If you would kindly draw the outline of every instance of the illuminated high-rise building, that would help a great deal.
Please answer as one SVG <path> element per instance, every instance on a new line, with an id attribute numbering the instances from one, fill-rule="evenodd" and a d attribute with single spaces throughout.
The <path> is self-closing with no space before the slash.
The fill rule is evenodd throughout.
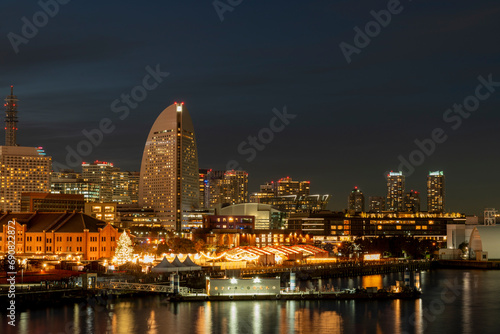
<path id="1" fill-rule="evenodd" d="M 387 196 L 386 207 L 388 211 L 404 211 L 404 204 L 405 182 L 405 177 L 401 171 L 395 172 L 390 172 L 387 176 Z"/>
<path id="2" fill-rule="evenodd" d="M 348 210 L 349 212 L 360 213 L 365 211 L 365 203 L 364 196 L 360 189 L 356 186 L 351 192 L 349 195 L 348 200 Z"/>
<path id="3" fill-rule="evenodd" d="M 209 209 L 215 208 L 219 205 L 228 205 L 244 203 L 248 201 L 248 173 L 244 171 L 237 171 L 233 170 L 223 171 L 217 171 L 210 169 L 200 169 L 199 173 L 200 201 L 200 208 Z"/>
<path id="4" fill-rule="evenodd" d="M 444 213 L 445 209 L 445 177 L 443 171 L 436 171 L 430 172 L 427 178 L 427 208 L 428 212 L 433 213 Z"/>
<path id="5" fill-rule="evenodd" d="M 82 175 L 79 173 L 77 173 L 73 170 L 61 170 L 58 172 L 52 172 L 51 177 L 50 188 L 51 193 L 56 194 L 74 194 L 83 195 L 85 202 L 99 202 L 101 193 L 99 184 L 95 183 L 84 182 Z"/>
<path id="6" fill-rule="evenodd" d="M 17 129 L 18 131 L 17 124 L 18 120 L 17 115 L 17 105 L 18 99 L 13 93 L 13 86 L 11 86 L 11 92 L 9 96 L 5 100 L 6 102 L 4 106 L 6 107 L 5 126 L 5 146 L 17 146 Z"/>
<path id="7" fill-rule="evenodd" d="M 99 202 L 112 202 L 113 198 L 113 177 L 114 173 L 119 171 L 119 168 L 115 167 L 112 163 L 101 161 L 95 161 L 92 163 L 82 162 L 82 175 L 84 182 L 98 184 L 100 187 Z"/>
<path id="8" fill-rule="evenodd" d="M 51 157 L 47 156 L 41 147 L 2 146 L 0 146 L 0 210 L 5 211 L 20 212 L 21 208 L 21 193 L 34 192 L 49 193 L 50 187 Z"/>
<path id="9" fill-rule="evenodd" d="M 310 194 L 310 181 L 295 181 L 289 177 L 285 177 L 287 178 L 282 178 L 275 183 L 276 191 L 276 196 L 286 196 L 290 195 L 307 196 Z"/>
<path id="10" fill-rule="evenodd" d="M 369 199 L 369 212 L 375 213 L 379 213 L 384 211 L 386 210 L 386 206 L 385 204 L 386 198 L 382 196 L 370 196 Z"/>
<path id="11" fill-rule="evenodd" d="M 248 202 L 248 173 L 244 171 L 235 170 L 225 171 L 222 181 L 222 197 L 221 204 L 231 204 L 229 205 L 244 203 Z"/>
<path id="12" fill-rule="evenodd" d="M 404 211 L 408 212 L 412 212 L 417 213 L 415 212 L 420 212 L 420 199 L 419 192 L 412 190 L 411 191 L 406 193 L 404 199 Z"/>
<path id="13" fill-rule="evenodd" d="M 138 204 L 138 189 L 139 179 L 140 173 L 134 172 L 115 170 L 112 174 L 112 201 L 121 204 Z"/>
<path id="14" fill-rule="evenodd" d="M 194 129 L 191 118 L 183 103 L 174 103 L 165 109 L 158 117 L 152 127 L 147 138 L 143 154 L 140 174 L 139 189 L 139 204 L 145 207 L 153 208 L 164 225 L 181 232 L 183 222 L 187 223 L 186 213 L 199 206 L 199 175 L 197 151 Z"/>

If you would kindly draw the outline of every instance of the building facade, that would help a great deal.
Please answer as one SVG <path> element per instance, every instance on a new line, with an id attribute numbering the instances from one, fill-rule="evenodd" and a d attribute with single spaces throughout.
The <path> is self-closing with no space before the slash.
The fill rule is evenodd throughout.
<path id="1" fill-rule="evenodd" d="M 44 212 L 53 212 L 76 211 L 83 212 L 85 204 L 84 195 L 55 194 L 49 193 L 22 193 L 21 198 L 21 212 L 33 212 L 37 211 Z"/>
<path id="2" fill-rule="evenodd" d="M 117 241 L 120 235 L 119 231 L 111 225 L 84 214 L 75 212 L 67 213 L 15 213 L 3 214 L 0 218 L 0 254 L 6 254 L 8 250 L 8 236 L 12 230 L 8 226 L 15 226 L 15 244 L 16 258 L 28 257 L 33 258 L 42 258 L 63 259 L 69 256 L 78 257 L 82 260 L 92 261 L 102 258 L 112 258 L 117 245 Z"/>
<path id="3" fill-rule="evenodd" d="M 385 204 L 386 198 L 381 196 L 370 196 L 369 199 L 369 212 L 376 213 L 382 212 L 386 210 L 386 206 Z"/>
<path id="4" fill-rule="evenodd" d="M 17 212 L 21 212 L 21 194 L 24 192 L 38 192 L 45 193 L 50 192 L 51 157 L 47 156 L 41 147 L 2 146 L 1 146 L 0 147 L 0 210 L 4 212 L 8 211 Z"/>
<path id="5" fill-rule="evenodd" d="M 117 214 L 117 202 L 96 202 L 94 203 L 85 203 L 85 207 L 84 210 L 85 214 L 95 218 L 99 220 L 105 221 L 107 223 L 114 224 L 118 221 Z"/>
<path id="6" fill-rule="evenodd" d="M 364 196 L 361 190 L 356 187 L 350 192 L 348 199 L 348 211 L 350 212 L 357 213 L 364 212 L 365 210 L 365 203 Z"/>
<path id="7" fill-rule="evenodd" d="M 435 213 L 443 213 L 445 210 L 445 177 L 443 171 L 436 171 L 430 172 L 427 178 L 427 200 L 428 212 Z"/>
<path id="8" fill-rule="evenodd" d="M 373 237 L 384 236 L 388 237 L 399 236 L 415 237 L 421 239 L 429 239 L 439 241 L 446 241 L 447 235 L 447 225 L 452 224 L 457 224 L 464 225 L 466 221 L 466 216 L 458 213 L 442 214 L 433 214 L 425 212 L 410 213 L 404 212 L 364 213 L 354 215 L 346 214 L 339 212 L 333 212 L 326 211 L 315 213 L 305 213 L 292 215 L 288 220 L 288 228 L 313 235 L 324 237 L 328 237 L 332 240 L 337 241 L 352 241 L 356 238 L 361 237 Z"/>
<path id="9" fill-rule="evenodd" d="M 248 229 L 253 230 L 255 227 L 255 216 L 242 216 L 210 215 L 205 215 L 203 218 L 203 228 L 208 229 L 233 229 L 237 230 L 244 229 Z"/>
<path id="10" fill-rule="evenodd" d="M 190 116 L 183 103 L 175 103 L 168 107 L 158 116 L 149 133 L 144 150 L 142 159 L 139 186 L 139 204 L 145 207 L 153 208 L 164 225 L 181 232 L 183 219 L 186 222 L 185 213 L 199 207 L 199 174 L 197 150 L 193 124 Z"/>
<path id="11" fill-rule="evenodd" d="M 102 202 L 111 202 L 113 199 L 113 193 L 114 189 L 113 184 L 113 177 L 114 173 L 119 171 L 119 168 L 115 167 L 112 163 L 97 160 L 91 163 L 82 162 L 82 175 L 84 183 L 91 183 L 96 184 L 100 186 L 99 201 Z"/>
<path id="12" fill-rule="evenodd" d="M 404 205 L 405 183 L 405 177 L 401 171 L 397 172 L 390 172 L 387 176 L 387 194 L 386 209 L 389 211 L 399 212 L 404 211 Z"/>
<path id="13" fill-rule="evenodd" d="M 267 204 L 280 211 L 286 214 L 287 218 L 291 214 L 301 212 L 305 212 L 320 211 L 325 209 L 330 199 L 330 195 L 311 195 L 305 196 L 291 195 L 286 196 L 272 197 L 264 197 L 260 198 L 252 197 L 250 202 L 253 203 Z"/>
<path id="14" fill-rule="evenodd" d="M 420 199 L 419 192 L 412 190 L 409 192 L 405 193 L 404 202 L 404 211 L 407 212 L 420 212 Z"/>

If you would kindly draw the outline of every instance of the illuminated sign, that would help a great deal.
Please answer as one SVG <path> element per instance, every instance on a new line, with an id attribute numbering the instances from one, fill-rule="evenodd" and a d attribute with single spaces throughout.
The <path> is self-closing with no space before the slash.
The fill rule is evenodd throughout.
<path id="1" fill-rule="evenodd" d="M 380 254 L 365 254 L 364 257 L 364 261 L 376 261 L 380 260 Z"/>

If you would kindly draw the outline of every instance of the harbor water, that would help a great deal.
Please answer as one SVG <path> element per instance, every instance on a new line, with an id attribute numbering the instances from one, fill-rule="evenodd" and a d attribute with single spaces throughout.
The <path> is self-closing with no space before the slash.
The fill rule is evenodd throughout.
<path id="1" fill-rule="evenodd" d="M 439 269 L 422 272 L 419 280 L 423 291 L 421 299 L 411 300 L 321 300 L 285 301 L 279 300 L 259 301 L 197 302 L 170 303 L 157 296 L 118 299 L 105 304 L 91 301 L 72 305 L 19 310 L 16 317 L 16 327 L 9 326 L 3 312 L 0 322 L 1 333 L 43 334 L 78 333 L 145 333 L 149 334 L 172 333 L 312 333 L 316 334 L 339 333 L 497 333 L 500 325 L 500 271 Z M 395 274 L 333 279 L 328 280 L 296 281 L 300 289 L 341 289 L 363 287 L 383 287 L 393 285 L 396 280 L 404 280 L 403 273 Z"/>

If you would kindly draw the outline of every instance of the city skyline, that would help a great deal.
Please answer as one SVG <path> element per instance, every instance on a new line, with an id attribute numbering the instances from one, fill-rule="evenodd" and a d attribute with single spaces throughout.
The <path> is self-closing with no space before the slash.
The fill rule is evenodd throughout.
<path id="1" fill-rule="evenodd" d="M 229 162 L 236 161 L 250 176 L 249 190 L 254 191 L 267 180 L 289 175 L 296 179 L 311 179 L 313 193 L 332 194 L 329 209 L 345 209 L 345 197 L 356 185 L 368 196 L 384 196 L 385 172 L 398 169 L 403 160 L 406 170 L 416 169 L 406 179 L 407 187 L 423 194 L 428 170 L 444 170 L 447 177 L 447 210 L 480 215 L 485 207 L 498 207 L 500 196 L 493 187 L 499 180 L 494 168 L 500 158 L 492 154 L 499 139 L 497 110 L 500 103 L 497 83 L 500 79 L 496 57 L 500 46 L 490 42 L 491 31 L 497 31 L 498 23 L 494 15 L 499 9 L 496 2 L 412 3 L 403 5 L 403 10 L 364 47 L 349 56 L 349 64 L 339 45 L 343 42 L 354 46 L 355 27 L 363 27 L 373 19 L 371 11 L 380 12 L 388 4 L 362 1 L 354 8 L 341 2 L 327 4 L 318 1 L 305 4 L 294 2 L 249 5 L 245 2 L 226 13 L 222 22 L 210 2 L 196 7 L 189 4 L 150 4 L 146 7 L 131 3 L 121 6 L 117 16 L 114 4 L 99 4 L 98 12 L 74 1 L 60 6 L 59 12 L 26 43 L 17 44 L 17 53 L 8 37 L 3 39 L 0 86 L 5 97 L 13 83 L 19 101 L 18 143 L 23 146 L 43 146 L 54 162 L 66 163 L 66 146 L 74 148 L 87 137 L 81 132 L 99 129 L 101 119 L 109 119 L 114 130 L 104 134 L 98 145 L 94 145 L 83 161 L 110 160 L 123 170 L 138 170 L 144 141 L 158 111 L 176 101 L 184 101 L 189 105 L 198 139 L 200 167 L 225 170 Z M 42 8 L 35 2 L 24 5 L 8 0 L 5 5 L 10 13 L 0 31 L 6 37 L 10 32 L 22 36 L 24 17 L 30 20 Z M 465 104 L 481 83 L 480 95 L 490 94 L 473 113 L 461 110 L 449 114 L 455 104 Z M 274 124 L 279 131 L 262 132 L 264 148 L 251 154 L 249 137 L 257 137 L 279 114 L 284 121 Z M 249 31 L 248 25 L 257 19 L 262 23 Z M 410 40 L 424 41 L 420 43 L 406 43 Z M 428 22 L 424 30 L 419 22 Z"/>
<path id="2" fill-rule="evenodd" d="M 175 126 L 172 114 L 173 115 L 187 115 L 189 116 L 181 116 L 181 118 L 186 117 L 188 118 L 187 123 L 189 128 L 187 133 L 193 135 L 192 140 L 188 135 L 188 139 L 194 142 L 188 145 L 194 146 L 194 156 L 196 160 L 196 165 L 198 166 L 197 158 L 198 154 L 196 147 L 196 141 L 194 138 L 194 130 L 190 116 L 187 112 L 183 113 L 184 106 L 184 102 L 179 103 L 175 102 L 164 110 L 164 112 L 168 109 L 170 112 L 163 114 L 161 112 L 150 131 L 146 144 L 146 148 L 143 154 L 142 165 L 143 165 L 152 159 L 147 156 L 152 154 L 151 152 L 146 154 L 147 148 L 154 139 L 159 137 L 156 135 L 160 133 L 174 131 Z M 407 203 L 410 193 L 417 194 L 418 197 L 419 192 L 412 189 L 409 193 L 405 190 L 405 183 L 406 175 L 401 171 L 395 172 L 391 171 L 386 175 L 388 191 L 386 201 L 386 210 L 391 211 L 406 211 L 414 204 Z M 121 169 L 117 167 L 114 167 L 113 163 L 96 160 L 94 163 L 90 163 L 82 161 L 81 167 L 81 171 L 83 178 L 86 182 L 98 182 L 108 178 L 111 183 L 111 174 Z M 13 87 L 11 84 L 11 93 L 7 96 L 5 100 L 8 103 L 5 104 L 6 110 L 5 125 L 5 136 L 6 146 L 16 146 L 16 133 L 18 129 L 17 127 L 10 128 L 9 125 L 13 123 L 13 118 L 17 124 L 17 116 L 16 118 L 17 108 L 16 104 L 18 100 L 16 96 L 13 95 Z M 440 177 L 444 180 L 443 171 L 429 171 L 429 175 L 427 177 L 427 206 L 426 210 L 432 212 L 437 212 L 435 208 L 433 210 L 436 201 L 439 201 L 442 213 L 447 211 L 443 211 L 444 205 L 444 187 L 441 191 L 437 199 L 430 199 L 435 196 L 431 192 L 436 190 L 431 190 L 431 183 L 435 188 L 434 181 L 429 181 Z M 285 181 L 289 182 L 292 180 L 289 176 L 280 178 L 276 183 L 276 186 Z M 113 190 L 109 189 L 108 194 L 103 196 L 107 199 L 103 202 L 110 202 L 111 200 Z M 266 185 L 260 185 L 260 192 L 265 187 L 274 186 L 274 181 L 266 182 Z M 349 203 L 343 210 L 351 211 L 352 209 L 351 199 L 349 196 Z M 309 187 L 310 181 L 302 181 L 301 183 L 307 184 L 307 196 L 309 193 Z M 92 175 L 96 173 L 102 173 L 104 169 L 111 169 L 100 176 Z M 417 199 L 418 203 L 416 212 L 421 211 L 420 203 L 420 199 Z M 197 206 L 193 204 L 197 200 L 190 204 L 190 208 L 193 209 Z M 391 204 L 393 200 L 389 199 L 395 196 L 396 204 Z M 366 212 L 370 210 L 362 210 L 356 209 L 355 212 Z M 395 187 L 399 187 L 396 195 L 393 194 Z M 230 169 L 222 172 L 224 174 L 227 172 L 236 172 Z M 359 192 L 361 190 L 355 185 L 354 190 Z M 201 174 L 204 169 L 195 168 Z M 165 130 L 165 126 L 170 127 L 174 130 Z M 398 180 L 395 185 L 392 185 L 393 179 Z M 89 173 L 89 169 L 92 170 L 91 168 L 95 168 L 95 171 Z M 248 192 L 246 189 L 248 202 L 252 202 L 248 197 Z M 235 202 L 238 203 L 244 203 L 241 199 Z M 189 211 L 186 207 L 182 212 Z M 248 176 L 248 175 L 245 171 L 241 171 Z M 92 138 L 93 134 L 90 135 L 89 139 Z M 184 137 L 182 141 L 187 141 Z M 298 180 L 293 182 L 298 184 Z M 442 185 L 444 181 L 439 181 Z M 141 201 L 145 204 L 145 199 Z M 159 131 L 160 126 L 163 130 Z M 152 130 L 154 129 L 158 130 L 155 132 Z M 183 129 L 182 133 L 187 131 Z M 191 188 L 198 188 L 192 186 L 191 184 Z M 176 112 L 173 114 L 174 108 Z M 363 203 L 360 207 L 364 207 Z M 163 209 L 159 209 L 161 213 Z M 86 171 L 88 176 L 85 176 Z M 183 122 L 177 124 L 183 124 Z M 179 122 L 180 120 L 175 121 Z"/>

